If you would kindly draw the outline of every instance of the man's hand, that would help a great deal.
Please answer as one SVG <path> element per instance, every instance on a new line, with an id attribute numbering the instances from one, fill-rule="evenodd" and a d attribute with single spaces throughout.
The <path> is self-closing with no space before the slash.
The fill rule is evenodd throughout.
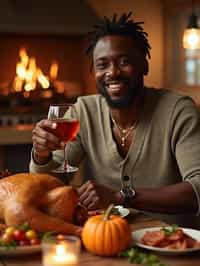
<path id="1" fill-rule="evenodd" d="M 55 129 L 56 127 L 56 123 L 51 121 L 52 120 L 44 119 L 39 122 L 36 125 L 32 132 L 32 137 L 34 152 L 34 158 L 36 162 L 41 164 L 47 162 L 50 155 L 52 151 L 63 148 L 63 143 L 60 142 L 59 138 L 50 132 L 51 129 Z"/>
<path id="2" fill-rule="evenodd" d="M 90 180 L 85 183 L 79 188 L 78 189 L 79 197 L 80 201 L 88 210 L 92 210 L 100 208 L 106 207 L 111 203 L 115 203 L 116 199 L 115 198 L 116 192 L 109 188 L 102 185 L 98 184 L 94 181 L 92 181 Z"/>

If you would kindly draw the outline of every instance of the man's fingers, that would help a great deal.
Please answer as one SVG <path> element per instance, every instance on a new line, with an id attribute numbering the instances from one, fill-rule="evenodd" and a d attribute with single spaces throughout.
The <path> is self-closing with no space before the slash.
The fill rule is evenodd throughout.
<path id="1" fill-rule="evenodd" d="M 36 127 L 45 128 L 56 128 L 56 123 L 48 119 L 42 119 L 44 120 L 40 120 L 40 121 L 36 123 Z"/>
<path id="2" fill-rule="evenodd" d="M 89 196 L 85 198 L 82 203 L 86 206 L 88 206 L 91 202 L 95 202 L 99 200 L 99 198 L 96 192 L 97 191 L 93 191 L 88 195 Z"/>
<path id="3" fill-rule="evenodd" d="M 32 137 L 33 143 L 33 145 L 34 149 L 39 150 L 39 149 L 53 151 L 57 149 L 60 149 L 60 147 L 59 143 L 55 143 L 43 138 L 39 137 L 40 136 L 36 137 L 34 136 Z"/>
<path id="4" fill-rule="evenodd" d="M 55 135 L 48 131 L 48 128 L 56 127 L 56 123 L 53 123 L 53 122 L 46 119 L 44 119 L 37 123 L 35 127 L 32 131 L 32 135 L 33 147 L 39 151 L 41 148 L 47 151 L 53 151 L 57 149 L 61 149 L 60 141 L 58 137 L 55 136 Z"/>
<path id="5" fill-rule="evenodd" d="M 87 205 L 87 209 L 90 210 L 98 209 L 100 206 L 100 198 L 97 196 L 93 198 L 91 202 Z"/>
<path id="6" fill-rule="evenodd" d="M 88 181 L 87 181 L 82 185 L 80 185 L 82 186 L 78 188 L 78 191 L 79 195 L 83 194 L 84 192 L 88 192 L 90 190 L 94 189 L 94 183 L 90 180 Z"/>

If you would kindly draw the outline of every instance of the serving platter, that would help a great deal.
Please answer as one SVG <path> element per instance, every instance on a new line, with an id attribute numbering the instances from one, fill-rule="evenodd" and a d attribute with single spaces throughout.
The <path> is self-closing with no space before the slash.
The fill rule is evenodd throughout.
<path id="1" fill-rule="evenodd" d="M 186 254 L 191 252 L 200 251 L 200 247 L 190 248 L 188 248 L 181 250 L 172 249 L 164 248 L 157 247 L 146 245 L 142 243 L 142 239 L 144 235 L 147 231 L 155 231 L 160 230 L 163 228 L 161 227 L 149 227 L 151 228 L 146 228 L 137 230 L 132 232 L 133 245 L 143 248 L 147 250 L 153 251 L 164 255 L 179 255 Z M 182 229 L 184 233 L 190 236 L 194 239 L 200 242 L 200 231 L 192 229 L 179 227 Z"/>
<path id="2" fill-rule="evenodd" d="M 10 256 L 23 255 L 36 253 L 41 251 L 41 245 L 34 245 L 32 246 L 28 245 L 26 246 L 9 247 L 0 247 L 0 255 Z"/>

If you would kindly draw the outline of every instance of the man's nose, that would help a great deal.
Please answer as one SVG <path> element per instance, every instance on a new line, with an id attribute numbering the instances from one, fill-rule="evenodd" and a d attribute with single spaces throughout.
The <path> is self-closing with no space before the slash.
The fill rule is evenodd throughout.
<path id="1" fill-rule="evenodd" d="M 119 75 L 121 71 L 119 66 L 115 63 L 113 63 L 115 62 L 111 63 L 106 74 L 107 74 L 107 76 L 111 77 L 115 77 Z"/>

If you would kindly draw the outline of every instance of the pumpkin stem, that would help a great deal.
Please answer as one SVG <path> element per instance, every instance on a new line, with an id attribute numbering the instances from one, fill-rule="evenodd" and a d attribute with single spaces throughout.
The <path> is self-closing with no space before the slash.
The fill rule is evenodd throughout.
<path id="1" fill-rule="evenodd" d="M 114 204 L 110 204 L 108 208 L 106 209 L 103 220 L 105 221 L 110 219 L 109 218 L 109 217 L 114 206 Z"/>

